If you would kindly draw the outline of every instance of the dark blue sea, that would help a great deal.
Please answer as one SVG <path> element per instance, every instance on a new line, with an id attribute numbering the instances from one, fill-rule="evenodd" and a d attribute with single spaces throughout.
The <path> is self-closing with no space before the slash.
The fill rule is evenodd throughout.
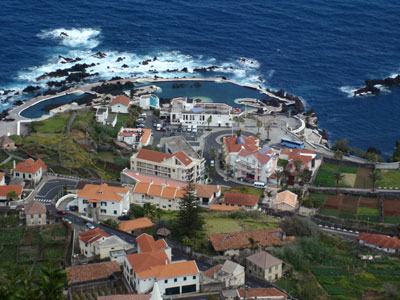
<path id="1" fill-rule="evenodd" d="M 99 73 L 99 78 L 110 78 L 114 76 L 153 76 L 156 69 L 158 76 L 216 76 L 212 73 L 197 73 L 192 70 L 197 67 L 217 66 L 218 73 L 240 82 L 258 84 L 276 90 L 282 88 L 291 93 L 300 96 L 309 108 L 314 108 L 319 117 L 319 126 L 329 133 L 331 142 L 337 139 L 348 138 L 351 145 L 364 149 L 374 145 L 387 155 L 393 151 L 396 140 L 400 140 L 400 89 L 386 90 L 381 95 L 358 98 L 351 97 L 351 91 L 363 85 L 364 79 L 388 77 L 400 73 L 400 1 L 362 0 L 346 1 L 342 0 L 278 1 L 271 0 L 235 1 L 224 0 L 216 1 L 197 0 L 141 1 L 90 1 L 84 0 L 52 1 L 48 0 L 34 1 L 2 0 L 1 4 L 0 23 L 0 95 L 6 88 L 19 91 L 28 85 L 41 85 L 45 89 L 45 81 L 36 82 L 36 78 L 44 73 L 74 65 L 61 63 L 59 55 L 71 58 L 82 57 L 81 63 L 96 63 L 89 71 Z M 9 107 L 11 102 L 21 96 L 15 95 L 2 105 L 0 110 Z M 159 59 L 145 66 L 139 63 L 155 56 Z M 188 67 L 190 73 L 166 71 Z M 108 55 L 102 59 L 91 56 L 100 51 Z M 68 35 L 60 38 L 62 31 Z M 9 95 L 0 96 L 4 101 Z M 117 63 L 118 56 L 124 59 Z"/>

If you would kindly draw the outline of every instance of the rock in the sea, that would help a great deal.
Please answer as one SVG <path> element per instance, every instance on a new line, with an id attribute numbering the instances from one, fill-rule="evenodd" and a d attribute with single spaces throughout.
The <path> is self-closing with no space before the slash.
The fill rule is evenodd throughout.
<path id="1" fill-rule="evenodd" d="M 60 35 L 61 38 L 64 38 L 70 36 L 65 32 L 61 32 Z"/>
<path id="2" fill-rule="evenodd" d="M 389 88 L 397 86 L 400 86 L 400 75 L 395 76 L 397 77 L 388 77 L 384 79 L 375 79 L 365 80 L 365 87 L 363 87 L 355 91 L 354 92 L 354 96 L 360 96 L 373 94 L 375 95 L 380 94 L 381 90 L 375 86 L 377 85 L 381 85 Z"/>
<path id="3" fill-rule="evenodd" d="M 186 67 L 185 67 L 181 69 L 180 72 L 188 72 L 188 68 Z"/>
<path id="4" fill-rule="evenodd" d="M 124 60 L 126 58 L 124 57 L 118 57 L 116 61 L 116 62 L 120 62 Z"/>
<path id="5" fill-rule="evenodd" d="M 96 53 L 91 56 L 93 57 L 101 59 L 105 58 L 107 55 L 108 54 L 99 51 L 99 52 Z"/>
<path id="6" fill-rule="evenodd" d="M 128 68 L 130 67 L 126 64 L 124 64 L 123 63 L 122 68 Z"/>
<path id="7" fill-rule="evenodd" d="M 41 87 L 39 86 L 29 86 L 23 89 L 24 94 L 25 93 L 31 93 L 41 89 Z"/>

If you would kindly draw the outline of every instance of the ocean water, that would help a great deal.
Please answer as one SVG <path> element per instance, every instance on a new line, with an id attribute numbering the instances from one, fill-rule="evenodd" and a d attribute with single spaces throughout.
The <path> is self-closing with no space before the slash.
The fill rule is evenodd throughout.
<path id="1" fill-rule="evenodd" d="M 387 155 L 393 151 L 395 141 L 400 139 L 400 89 L 387 90 L 378 96 L 355 98 L 348 95 L 355 89 L 363 85 L 364 79 L 385 77 L 400 73 L 400 40 L 398 35 L 400 7 L 399 1 L 364 0 L 342 1 L 311 0 L 304 3 L 292 0 L 284 1 L 232 1 L 188 0 L 154 1 L 122 0 L 117 2 L 109 1 L 48 1 L 6 0 L 1 2 L 2 6 L 0 17 L 0 96 L 3 100 L 13 94 L 2 95 L 5 88 L 19 91 L 28 85 L 45 85 L 46 81 L 36 82 L 36 78 L 46 72 L 71 66 L 75 63 L 62 64 L 59 55 L 72 58 L 81 57 L 80 63 L 96 63 L 90 71 L 100 73 L 99 78 L 110 78 L 114 76 L 154 76 L 156 70 L 158 76 L 168 77 L 183 76 L 215 76 L 214 72 L 202 73 L 192 72 L 197 67 L 217 66 L 217 73 L 240 82 L 257 84 L 274 89 L 282 88 L 303 98 L 308 108 L 314 108 L 319 117 L 319 126 L 330 134 L 330 140 L 348 138 L 351 145 L 365 149 L 369 146 L 375 146 Z M 7 108 L 14 99 L 30 97 L 26 95 L 16 95 L 0 106 L 0 110 Z M 102 59 L 91 56 L 100 50 L 108 56 Z M 159 59 L 145 66 L 139 62 L 155 57 Z M 178 71 L 187 66 L 189 73 Z M 62 32 L 68 34 L 63 38 L 59 37 Z M 117 62 L 118 57 L 124 58 L 122 62 Z"/>

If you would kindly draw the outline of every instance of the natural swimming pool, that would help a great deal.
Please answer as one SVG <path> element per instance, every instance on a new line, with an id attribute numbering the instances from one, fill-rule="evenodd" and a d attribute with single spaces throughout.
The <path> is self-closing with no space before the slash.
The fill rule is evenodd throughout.
<path id="1" fill-rule="evenodd" d="M 39 118 L 45 115 L 49 113 L 45 109 L 45 107 L 50 104 L 66 104 L 71 103 L 78 99 L 82 98 L 88 95 L 88 93 L 78 92 L 74 92 L 76 93 L 73 93 L 61 96 L 50 98 L 37 103 L 27 108 L 20 112 L 20 116 L 27 118 Z"/>

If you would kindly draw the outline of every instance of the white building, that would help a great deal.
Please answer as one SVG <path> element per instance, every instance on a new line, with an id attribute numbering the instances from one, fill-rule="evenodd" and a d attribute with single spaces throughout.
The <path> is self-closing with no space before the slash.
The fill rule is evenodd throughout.
<path id="1" fill-rule="evenodd" d="M 5 184 L 5 173 L 1 172 L 0 173 L 0 186 L 4 186 Z"/>
<path id="2" fill-rule="evenodd" d="M 223 140 L 223 149 L 226 163 L 232 166 L 234 178 L 243 179 L 267 183 L 268 182 L 275 182 L 275 179 L 271 178 L 277 167 L 278 155 L 275 151 L 269 148 L 259 148 L 259 140 L 256 136 L 248 137 L 225 137 Z"/>
<path id="3" fill-rule="evenodd" d="M 112 217 L 116 218 L 117 217 L 128 212 L 132 194 L 131 188 L 127 187 L 110 186 L 105 183 L 100 185 L 90 184 L 86 184 L 83 189 L 78 190 L 77 194 L 78 202 L 78 212 L 85 215 L 85 216 L 97 219 L 106 219 Z"/>
<path id="4" fill-rule="evenodd" d="M 143 95 L 139 97 L 139 106 L 145 110 L 154 109 L 160 109 L 159 99 L 156 95 L 152 94 L 146 94 L 148 95 Z"/>
<path id="5" fill-rule="evenodd" d="M 142 172 L 151 175 L 159 176 L 182 181 L 192 181 L 198 183 L 203 183 L 205 180 L 205 159 L 203 158 L 199 159 L 190 157 L 182 151 L 172 154 L 141 148 L 138 152 L 133 154 L 130 160 L 131 162 L 131 170 L 138 172 Z"/>
<path id="6" fill-rule="evenodd" d="M 196 103 L 193 99 L 183 98 L 175 98 L 171 100 L 170 108 L 166 111 L 170 114 L 170 122 L 174 125 L 192 125 L 218 127 L 232 127 L 233 117 L 231 113 L 232 107 L 224 103 Z M 166 110 L 162 113 L 165 114 Z"/>
<path id="7" fill-rule="evenodd" d="M 154 284 L 157 283 L 161 294 L 166 296 L 180 294 L 195 292 L 199 292 L 200 282 L 200 274 L 195 261 L 184 261 L 170 262 L 167 255 L 164 250 L 154 252 L 130 254 L 126 256 L 123 266 L 123 275 L 131 290 L 135 290 L 139 294 L 144 294 L 150 292 L 153 288 Z"/>
<path id="8" fill-rule="evenodd" d="M 99 228 L 96 228 L 85 232 L 79 233 L 79 244 L 81 252 L 83 255 L 89 258 L 97 255 L 101 259 L 110 258 L 110 252 L 113 251 L 126 250 L 134 248 L 134 245 L 128 243 L 117 236 L 108 234 Z"/>
<path id="9" fill-rule="evenodd" d="M 202 273 L 202 282 L 207 284 L 213 282 L 222 282 L 223 288 L 227 289 L 241 287 L 239 286 L 244 286 L 245 282 L 245 268 L 239 264 L 236 263 L 229 260 L 226 260 L 223 265 L 217 265 Z"/>
<path id="10" fill-rule="evenodd" d="M 96 111 L 96 121 L 104 125 L 110 125 L 114 128 L 117 122 L 117 114 L 111 114 L 109 111 L 109 107 L 103 106 L 99 107 L 98 107 Z"/>
<path id="11" fill-rule="evenodd" d="M 128 114 L 129 112 L 130 105 L 131 99 L 124 95 L 120 95 L 114 98 L 113 98 L 110 104 L 111 110 L 111 112 L 115 113 L 119 113 Z"/>
<path id="12" fill-rule="evenodd" d="M 37 159 L 36 161 L 30 158 L 23 162 L 20 162 L 16 165 L 12 171 L 12 174 L 13 178 L 20 178 L 26 181 L 30 181 L 31 182 L 35 185 L 40 182 L 42 178 L 47 172 L 47 167 L 41 159 Z"/>
<path id="13" fill-rule="evenodd" d="M 123 142 L 135 149 L 140 149 L 141 147 L 149 145 L 151 140 L 152 131 L 151 129 L 131 128 L 127 128 L 121 127 L 120 131 L 118 133 L 117 140 L 121 142 Z"/>

